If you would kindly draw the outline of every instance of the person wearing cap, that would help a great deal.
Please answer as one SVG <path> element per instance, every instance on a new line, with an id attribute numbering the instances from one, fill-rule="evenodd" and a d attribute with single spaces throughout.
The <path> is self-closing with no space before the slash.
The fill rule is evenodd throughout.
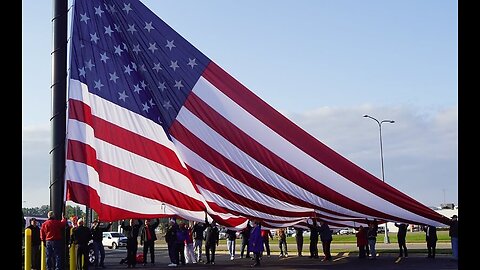
<path id="1" fill-rule="evenodd" d="M 36 218 L 31 218 L 30 220 L 30 224 L 27 228 L 31 230 L 31 248 L 32 246 L 31 253 L 31 270 L 35 269 L 40 270 L 40 246 L 41 242 L 40 235 L 40 229 L 38 225 L 37 226 L 37 222 Z"/>
<path id="2" fill-rule="evenodd" d="M 454 260 L 458 260 L 458 219 L 457 215 L 453 215 L 451 218 L 451 220 L 449 230 L 449 235 L 451 238 L 452 255 Z"/>
<path id="3" fill-rule="evenodd" d="M 100 268 L 105 268 L 104 264 L 105 254 L 105 250 L 102 242 L 103 238 L 103 232 L 105 232 L 109 231 L 112 224 L 112 222 L 108 223 L 106 226 L 101 224 L 98 219 L 95 219 L 92 224 L 91 230 L 92 234 L 93 243 L 95 258 L 94 264 L 95 268 L 102 267 Z"/>
<path id="4" fill-rule="evenodd" d="M 88 242 L 92 239 L 92 235 L 91 231 L 88 227 L 84 226 L 84 222 L 82 218 L 77 220 L 77 226 L 73 229 L 71 237 L 70 244 L 75 244 L 77 249 L 76 255 L 76 259 L 77 269 L 88 270 L 89 266 L 89 253 Z"/>
<path id="5" fill-rule="evenodd" d="M 53 211 L 49 211 L 47 214 L 48 220 L 43 223 L 40 230 L 40 237 L 42 241 L 46 248 L 46 259 L 47 269 L 55 269 L 57 270 L 64 269 L 64 245 L 63 240 L 65 229 L 67 222 L 66 218 L 63 215 L 62 220 L 55 219 L 55 215 Z"/>

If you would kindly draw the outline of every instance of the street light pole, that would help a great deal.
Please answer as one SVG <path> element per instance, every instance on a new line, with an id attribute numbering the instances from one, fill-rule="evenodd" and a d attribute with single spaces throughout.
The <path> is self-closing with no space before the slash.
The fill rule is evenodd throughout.
<path id="1" fill-rule="evenodd" d="M 391 120 L 384 120 L 380 121 L 373 117 L 368 115 L 363 115 L 363 117 L 369 118 L 377 122 L 379 129 L 380 147 L 381 163 L 382 181 L 385 182 L 384 173 L 384 169 L 383 152 L 382 133 L 382 124 L 385 123 L 395 123 L 395 121 Z M 390 243 L 388 232 L 387 221 L 385 224 L 385 231 L 384 243 Z"/>

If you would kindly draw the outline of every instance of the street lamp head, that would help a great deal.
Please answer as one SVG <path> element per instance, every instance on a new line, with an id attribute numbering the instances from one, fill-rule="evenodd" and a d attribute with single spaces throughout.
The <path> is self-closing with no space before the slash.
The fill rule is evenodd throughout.
<path id="1" fill-rule="evenodd" d="M 364 115 L 362 116 L 364 117 L 368 117 L 370 116 L 366 114 Z"/>

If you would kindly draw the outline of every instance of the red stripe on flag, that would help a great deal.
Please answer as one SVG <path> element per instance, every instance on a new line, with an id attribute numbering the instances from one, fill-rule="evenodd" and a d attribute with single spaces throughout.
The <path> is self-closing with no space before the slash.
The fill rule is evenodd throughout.
<path id="1" fill-rule="evenodd" d="M 383 182 L 334 151 L 306 132 L 262 100 L 212 61 L 205 70 L 202 76 L 215 86 L 218 89 L 264 124 L 291 143 L 329 168 L 356 184 L 376 195 L 386 200 L 407 210 L 430 219 L 443 223 L 448 222 L 448 219 L 416 201 L 412 198 Z"/>
<path id="2" fill-rule="evenodd" d="M 161 144 L 135 133 L 120 127 L 112 123 L 90 114 L 91 112 L 90 107 L 83 103 L 83 102 L 70 100 L 70 118 L 86 123 L 94 128 L 95 132 L 95 137 L 99 139 L 153 161 L 159 163 L 187 176 L 188 176 L 188 172 L 186 170 L 181 164 L 175 152 Z M 160 125 L 158 130 L 161 130 Z"/>
<path id="3" fill-rule="evenodd" d="M 280 224 L 278 223 L 282 223 L 282 221 L 269 219 L 261 218 L 257 216 L 253 216 L 241 213 L 235 210 L 227 208 L 220 206 L 216 203 L 215 202 L 207 201 L 207 203 L 212 210 L 218 213 L 229 213 L 229 214 L 242 216 L 245 217 L 241 219 L 247 220 L 249 219 L 254 220 L 252 219 L 258 220 L 275 223 Z M 304 218 L 297 219 L 293 218 L 288 220 L 285 222 L 291 223 L 299 221 L 304 220 Z M 216 217 L 220 220 L 214 219 L 220 224 L 221 217 L 219 215 L 211 214 L 211 215 Z"/>
<path id="4" fill-rule="evenodd" d="M 89 145 L 85 144 L 81 142 L 69 139 L 67 142 L 67 155 L 66 159 L 75 161 L 83 163 L 93 168 L 98 172 L 97 162 L 99 161 L 96 157 L 96 150 Z"/>
<path id="5" fill-rule="evenodd" d="M 170 217 L 176 216 L 177 215 L 155 214 L 143 214 L 135 212 L 130 211 L 101 203 L 95 190 L 85 185 L 71 181 L 67 181 L 67 200 L 74 201 L 80 204 L 86 205 L 90 207 L 96 211 L 102 221 L 107 222 L 115 221 L 123 219 L 148 219 Z"/>
<path id="6" fill-rule="evenodd" d="M 93 115 L 91 111 L 91 107 L 78 100 L 69 99 L 69 111 L 68 109 L 69 114 L 68 118 L 71 119 L 75 119 L 81 122 L 83 122 L 91 126 L 92 126 L 93 122 L 92 117 L 93 119 Z"/>
<path id="7" fill-rule="evenodd" d="M 99 160 L 95 160 L 92 164 L 87 164 L 85 159 L 87 156 L 76 153 L 86 153 L 85 149 L 91 149 L 90 146 L 77 141 L 69 141 L 68 144 L 67 159 L 72 160 L 86 164 L 90 166 L 96 170 L 99 176 L 99 181 L 103 183 L 137 195 L 143 197 L 162 201 L 177 207 L 194 211 L 202 211 L 206 209 L 203 203 L 176 190 L 165 185 L 118 168 Z"/>
<path id="8" fill-rule="evenodd" d="M 270 185 L 247 172 L 231 161 L 220 154 L 210 147 L 188 130 L 176 120 L 171 126 L 170 129 L 171 134 L 180 142 L 192 151 L 196 153 L 215 167 L 244 184 L 262 193 L 274 198 L 293 204 L 308 208 L 318 209 L 318 210 L 340 216 L 349 217 L 353 217 L 353 216 L 342 214 L 304 201 L 281 190 L 275 186 Z M 323 194 L 315 190 L 314 186 L 310 187 L 309 191 L 319 196 Z M 288 169 L 286 166 L 284 169 Z"/>
<path id="9" fill-rule="evenodd" d="M 247 198 L 240 194 L 232 192 L 231 190 L 224 186 L 208 178 L 198 171 L 193 168 L 189 167 L 190 172 L 194 178 L 196 183 L 203 188 L 222 197 L 223 198 L 232 202 L 257 211 L 274 215 L 288 217 L 307 217 L 313 215 L 314 211 L 302 212 L 298 212 L 288 211 L 270 207 L 254 200 Z"/>
<path id="10" fill-rule="evenodd" d="M 97 192 L 93 189 L 88 186 L 81 184 L 76 182 L 70 181 L 72 179 L 67 179 L 66 186 L 66 200 L 70 200 L 88 206 L 93 205 L 97 206 L 101 205 L 100 199 Z"/>
<path id="11" fill-rule="evenodd" d="M 351 210 L 373 216 L 382 217 L 394 217 L 364 205 L 335 191 L 323 184 L 318 182 L 289 164 L 261 145 L 216 112 L 192 93 L 187 100 L 187 104 L 199 118 L 225 138 L 250 155 L 256 160 L 293 183 L 328 201 Z M 323 209 L 316 205 L 310 204 L 293 196 L 289 195 L 281 190 L 262 181 L 245 171 L 237 165 L 220 154 L 206 144 L 176 121 L 170 126 L 170 131 L 176 139 L 181 142 L 191 150 L 199 155 L 213 165 L 243 183 L 261 192 L 277 199 L 301 206 L 314 208 L 323 211 L 330 211 L 332 210 Z M 344 216 L 343 214 L 333 212 L 335 215 Z"/>

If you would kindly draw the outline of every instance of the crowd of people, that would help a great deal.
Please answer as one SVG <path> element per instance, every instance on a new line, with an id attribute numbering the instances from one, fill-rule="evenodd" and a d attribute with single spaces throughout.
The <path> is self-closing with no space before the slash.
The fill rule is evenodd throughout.
<path id="1" fill-rule="evenodd" d="M 43 242 L 46 248 L 46 259 L 47 269 L 64 269 L 64 258 L 65 252 L 74 243 L 76 247 L 76 261 L 77 269 L 89 269 L 89 263 L 85 263 L 89 250 L 89 244 L 93 243 L 95 258 L 94 264 L 95 268 L 104 268 L 105 252 L 102 242 L 103 233 L 110 230 L 112 223 L 102 223 L 95 219 L 90 228 L 86 227 L 82 218 L 67 221 L 65 217 L 60 220 L 56 218 L 52 210 L 48 214 L 48 220 L 39 227 L 35 218 L 30 219 L 31 241 L 32 248 L 31 255 L 32 269 L 40 269 L 40 246 Z M 165 230 L 164 239 L 167 244 L 170 261 L 169 266 L 176 266 L 203 262 L 202 249 L 205 249 L 205 264 L 215 264 L 216 250 L 219 244 L 220 227 L 213 221 L 209 222 L 206 212 L 204 222 L 181 221 L 177 222 L 176 218 L 170 218 Z M 240 258 L 252 258 L 254 267 L 260 266 L 264 250 L 269 258 L 271 254 L 270 243 L 276 236 L 280 253 L 279 257 L 288 257 L 286 228 L 278 228 L 273 235 L 270 229 L 262 229 L 262 222 L 258 220 L 251 220 L 244 229 L 237 231 L 230 228 L 226 230 L 227 249 L 231 260 L 235 259 L 236 242 L 237 236 L 241 236 Z M 119 262 L 127 264 L 127 268 L 135 268 L 139 261 L 137 253 L 139 236 L 143 250 L 142 263 L 146 266 L 149 252 L 151 265 L 155 264 L 155 254 L 156 228 L 161 224 L 158 218 L 153 221 L 136 219 L 123 220 L 120 225 L 127 238 L 127 256 Z M 327 223 L 314 219 L 309 219 L 306 226 L 310 232 L 309 258 L 319 258 L 318 245 L 319 238 L 322 246 L 323 256 L 322 261 L 332 261 L 330 247 L 333 239 L 332 231 Z M 367 220 L 355 229 L 358 249 L 358 259 L 368 258 L 376 260 L 376 241 L 378 229 L 377 219 Z M 437 238 L 437 231 L 435 226 L 423 226 L 428 253 L 427 258 L 435 258 Z M 452 253 L 452 258 L 458 261 L 458 217 L 454 214 L 449 225 L 449 235 L 451 239 Z M 399 251 L 399 257 L 408 258 L 406 239 L 408 224 L 402 223 L 394 223 L 398 229 L 397 236 Z M 304 227 L 294 227 L 296 232 L 297 256 L 303 256 Z M 63 239 L 67 245 L 66 250 L 63 245 Z"/>
<path id="2" fill-rule="evenodd" d="M 378 224 L 376 218 L 372 221 L 366 221 L 368 228 L 361 225 L 357 228 L 356 236 L 357 242 L 357 246 L 359 249 L 359 258 L 361 259 L 369 257 L 371 259 L 376 259 L 376 248 L 375 250 L 377 231 L 378 233 Z M 438 240 L 436 227 L 431 225 L 426 225 L 421 227 L 425 233 L 425 237 L 427 250 L 427 258 L 435 259 L 436 245 Z M 449 236 L 451 239 L 452 259 L 456 261 L 458 260 L 458 215 L 452 215 L 449 226 Z M 397 240 L 399 248 L 399 258 L 408 258 L 408 250 L 406 244 L 406 237 L 408 228 L 408 224 L 404 223 L 393 223 L 398 228 L 397 235 Z"/>

